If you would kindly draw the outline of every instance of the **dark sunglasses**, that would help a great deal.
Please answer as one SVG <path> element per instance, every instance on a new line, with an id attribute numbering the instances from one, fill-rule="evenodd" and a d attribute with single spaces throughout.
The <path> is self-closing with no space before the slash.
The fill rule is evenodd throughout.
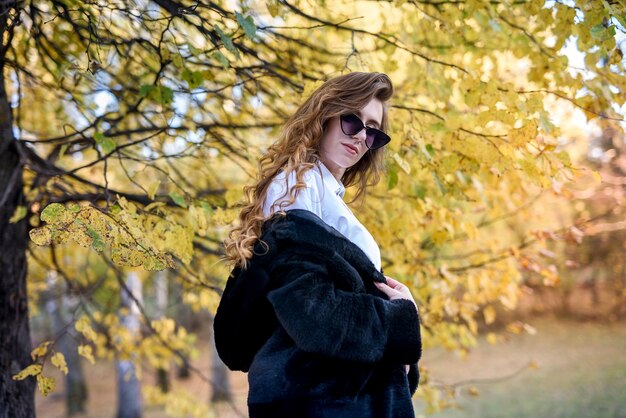
<path id="1" fill-rule="evenodd" d="M 344 134 L 351 136 L 355 135 L 365 128 L 366 132 L 366 136 L 365 143 L 368 148 L 372 150 L 382 147 L 390 142 L 391 138 L 384 132 L 378 129 L 365 126 L 361 119 L 356 114 L 345 114 L 340 116 L 341 128 Z"/>

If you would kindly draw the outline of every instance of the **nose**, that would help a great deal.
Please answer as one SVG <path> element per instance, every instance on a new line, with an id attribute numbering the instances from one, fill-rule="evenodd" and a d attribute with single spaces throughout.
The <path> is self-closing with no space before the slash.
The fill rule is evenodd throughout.
<path id="1" fill-rule="evenodd" d="M 353 135 L 353 138 L 355 138 L 363 142 L 365 142 L 366 138 L 366 131 L 365 126 L 364 128 L 360 130 L 360 131 Z"/>

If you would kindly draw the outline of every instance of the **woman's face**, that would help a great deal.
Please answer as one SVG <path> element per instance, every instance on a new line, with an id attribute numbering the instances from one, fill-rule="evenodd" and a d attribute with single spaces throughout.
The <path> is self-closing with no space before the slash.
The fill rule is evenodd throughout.
<path id="1" fill-rule="evenodd" d="M 344 134 L 341 128 L 339 117 L 334 117 L 327 122 L 327 126 L 320 142 L 320 158 L 326 167 L 339 179 L 342 177 L 346 169 L 356 164 L 368 150 L 365 144 L 365 139 L 366 133 L 364 128 L 357 135 L 349 136 Z M 374 97 L 366 106 L 359 110 L 353 112 L 363 121 L 366 126 L 380 129 L 383 116 L 383 103 Z"/>

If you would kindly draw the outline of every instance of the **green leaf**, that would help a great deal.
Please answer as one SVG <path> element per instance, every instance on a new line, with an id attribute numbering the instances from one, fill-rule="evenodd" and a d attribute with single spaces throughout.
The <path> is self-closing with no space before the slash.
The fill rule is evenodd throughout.
<path id="1" fill-rule="evenodd" d="M 105 246 L 105 245 L 97 231 L 92 228 L 84 223 L 83 224 L 87 229 L 87 235 L 92 238 L 92 242 L 91 246 L 97 251 L 100 252 L 104 250 Z"/>
<path id="2" fill-rule="evenodd" d="M 154 98 L 160 103 L 164 105 L 167 105 L 173 102 L 173 90 L 168 87 L 164 86 L 159 86 L 157 92 L 157 97 Z"/>
<path id="3" fill-rule="evenodd" d="M 179 54 L 175 54 L 172 59 L 172 63 L 173 63 L 175 67 L 179 68 L 179 69 L 184 67 L 183 59 L 181 55 Z"/>
<path id="4" fill-rule="evenodd" d="M 48 223 L 54 223 L 60 220 L 61 216 L 65 210 L 65 208 L 62 204 L 58 203 L 51 203 L 43 210 L 40 216 L 41 221 Z"/>
<path id="5" fill-rule="evenodd" d="M 154 90 L 155 86 L 153 85 L 147 85 L 145 84 L 140 86 L 139 93 L 140 97 L 146 97 Z"/>
<path id="6" fill-rule="evenodd" d="M 220 25 L 216 25 L 215 28 L 216 32 L 219 34 L 220 38 L 224 45 L 226 49 L 232 53 L 238 58 L 239 58 L 239 52 L 235 46 L 231 37 L 224 32 L 223 32 L 219 26 Z"/>
<path id="7" fill-rule="evenodd" d="M 398 177 L 397 170 L 393 169 L 393 170 L 390 169 L 388 173 L 388 177 L 387 188 L 389 190 L 393 189 L 397 184 L 398 182 Z"/>
<path id="8" fill-rule="evenodd" d="M 203 201 L 200 204 L 203 209 L 206 213 L 211 214 L 213 213 L 213 210 L 207 202 Z"/>
<path id="9" fill-rule="evenodd" d="M 178 205 L 184 208 L 187 208 L 187 205 L 185 201 L 184 197 L 174 192 L 173 192 L 169 194 L 169 197 Z"/>
<path id="10" fill-rule="evenodd" d="M 432 160 L 435 153 L 435 151 L 432 145 L 430 144 L 424 145 L 421 141 L 417 143 L 419 149 L 429 162 L 430 161 Z"/>
<path id="11" fill-rule="evenodd" d="M 257 29 L 251 16 L 247 16 L 245 17 L 241 14 L 237 12 L 236 14 L 236 18 L 239 24 L 244 30 L 244 31 L 249 38 L 254 40 L 256 35 L 256 31 Z"/>
<path id="12" fill-rule="evenodd" d="M 189 50 L 192 55 L 197 57 L 201 55 L 203 51 L 197 48 L 193 45 L 191 43 L 187 43 L 187 46 Z"/>
<path id="13" fill-rule="evenodd" d="M 591 36 L 596 39 L 601 41 L 604 40 L 610 36 L 610 31 L 607 31 L 607 29 L 603 24 L 600 24 L 593 26 L 590 31 Z"/>
<path id="14" fill-rule="evenodd" d="M 99 145 L 103 153 L 108 154 L 113 151 L 116 147 L 115 143 L 111 138 L 107 137 L 102 133 L 99 132 L 94 135 L 95 142 L 96 140 L 97 145 Z"/>
<path id="15" fill-rule="evenodd" d="M 182 78 L 188 83 L 190 91 L 194 89 L 201 85 L 204 80 L 201 72 L 192 71 L 186 68 L 182 71 Z"/>
<path id="16" fill-rule="evenodd" d="M 414 185 L 414 193 L 416 197 L 423 200 L 426 195 L 426 188 L 421 184 L 418 184 Z"/>
<path id="17" fill-rule="evenodd" d="M 448 132 L 448 129 L 444 122 L 437 122 L 432 124 L 431 124 L 428 129 L 434 132 Z"/>
<path id="18" fill-rule="evenodd" d="M 220 52 L 221 51 L 216 51 L 216 52 L 212 54 L 212 57 L 220 62 L 224 69 L 228 69 L 230 65 L 229 61 L 228 60 L 225 55 Z"/>

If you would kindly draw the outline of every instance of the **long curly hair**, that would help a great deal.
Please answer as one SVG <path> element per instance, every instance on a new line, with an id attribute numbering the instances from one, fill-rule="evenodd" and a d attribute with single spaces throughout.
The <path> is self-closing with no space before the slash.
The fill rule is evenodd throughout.
<path id="1" fill-rule="evenodd" d="M 292 204 L 300 190 L 307 187 L 302 175 L 320 160 L 319 146 L 329 120 L 342 114 L 359 110 L 366 106 L 374 97 L 383 103 L 383 114 L 381 130 L 388 131 L 389 124 L 387 114 L 389 100 L 393 94 L 393 86 L 389 77 L 382 73 L 354 72 L 330 79 L 317 88 L 286 122 L 280 135 L 259 161 L 258 176 L 254 185 L 244 187 L 244 206 L 239 215 L 239 224 L 232 229 L 225 241 L 226 261 L 245 269 L 248 261 L 253 256 L 253 248 L 260 236 L 264 219 L 263 208 L 268 188 L 274 177 L 283 169 L 287 177 L 295 170 L 297 183 L 288 191 L 289 199 L 282 202 L 282 206 Z M 341 180 L 345 187 L 357 184 L 358 190 L 353 200 L 365 197 L 366 187 L 376 184 L 380 179 L 383 166 L 383 148 L 368 150 L 354 166 L 347 168 Z"/>

